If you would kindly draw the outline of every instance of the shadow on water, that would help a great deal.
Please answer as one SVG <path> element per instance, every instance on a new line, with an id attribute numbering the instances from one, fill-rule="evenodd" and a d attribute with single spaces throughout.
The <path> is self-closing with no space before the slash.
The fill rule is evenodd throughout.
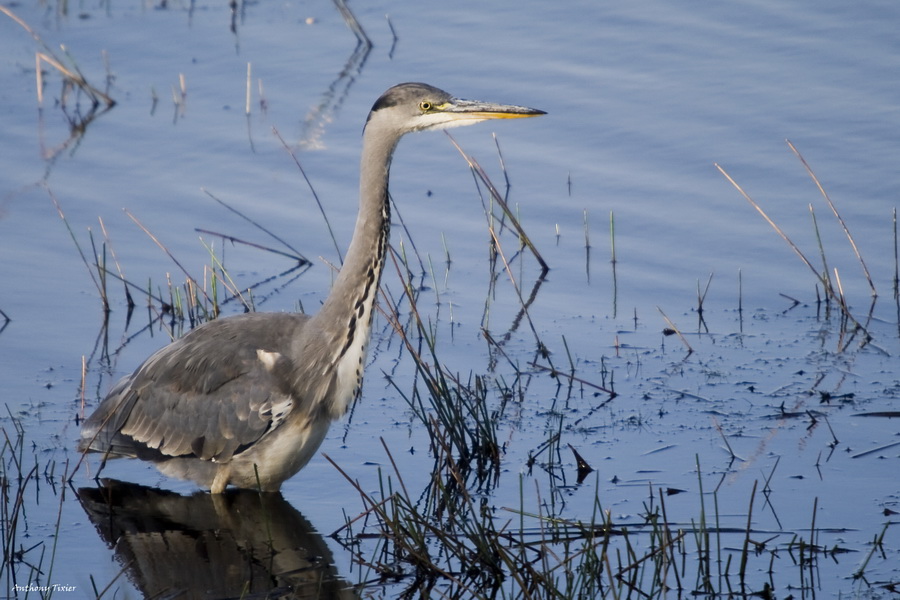
<path id="1" fill-rule="evenodd" d="M 186 496 L 173 492 L 107 479 L 96 486 L 78 489 L 79 501 L 102 538 L 113 549 L 129 578 L 145 597 L 212 598 L 322 598 L 347 599 L 357 597 L 347 582 L 338 576 L 331 551 L 307 519 L 277 493 L 262 494 L 248 491 L 233 491 L 218 496 L 199 492 Z"/>

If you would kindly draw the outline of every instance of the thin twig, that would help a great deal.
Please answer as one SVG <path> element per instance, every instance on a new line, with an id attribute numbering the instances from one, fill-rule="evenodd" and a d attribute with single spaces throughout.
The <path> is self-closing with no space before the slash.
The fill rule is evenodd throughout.
<path id="1" fill-rule="evenodd" d="M 717 163 L 714 164 L 719 171 L 739 192 L 757 211 L 766 221 L 789 245 L 794 251 L 824 285 L 823 277 L 816 269 L 803 253 L 783 231 L 765 212 L 724 169 Z"/>
<path id="2" fill-rule="evenodd" d="M 302 265 L 307 265 L 312 263 L 303 256 L 299 254 L 293 254 L 282 251 L 256 243 L 248 241 L 229 235 L 201 228 L 195 228 L 195 232 L 215 236 L 232 243 L 241 244 L 289 258 L 296 261 Z"/>
<path id="3" fill-rule="evenodd" d="M 306 173 L 293 150 L 289 147 L 276 128 L 273 127 L 273 132 L 295 163 L 308 186 L 319 209 L 322 215 L 338 256 L 340 263 L 343 264 L 343 257 L 335 236 L 321 201 Z"/>
<path id="4" fill-rule="evenodd" d="M 87 268 L 90 276 L 101 297 L 104 298 L 102 286 L 95 276 L 93 270 L 84 253 L 66 217 L 61 208 L 61 206 L 51 189 L 47 188 L 47 192 L 57 210 L 59 216 L 65 225 L 81 257 L 83 262 Z M 105 306 L 108 310 L 108 305 Z"/>
<path id="5" fill-rule="evenodd" d="M 230 205 L 221 199 L 217 197 L 205 188 L 200 188 L 204 193 L 219 204 L 231 212 L 235 214 L 274 239 L 279 242 L 294 253 L 294 258 L 300 257 L 301 261 L 310 262 L 305 257 L 288 242 L 267 228 Z"/>
<path id="6" fill-rule="evenodd" d="M 102 218 L 98 218 L 102 233 L 103 233 L 106 245 L 109 250 L 121 280 L 124 282 L 125 280 L 124 272 L 121 266 L 114 250 L 109 236 Z M 124 285 L 127 303 L 129 308 L 135 307 L 135 304 L 128 285 Z"/>
<path id="7" fill-rule="evenodd" d="M 499 192 L 491 182 L 485 171 L 475 159 L 466 153 L 456 141 L 449 133 L 445 132 L 453 145 L 460 153 L 473 171 L 488 189 L 492 197 L 500 206 L 503 211 L 511 221 L 512 225 L 523 242 L 529 248 L 544 271 L 549 271 L 549 266 L 535 247 Z"/>
<path id="8" fill-rule="evenodd" d="M 669 326 L 671 330 L 675 332 L 679 337 L 687 349 L 689 354 L 694 352 L 694 350 L 680 331 L 675 325 L 667 316 L 659 306 L 656 307 L 665 320 Z"/>
<path id="9" fill-rule="evenodd" d="M 864 332 L 867 339 L 870 338 L 868 331 L 850 312 L 842 297 L 838 293 L 831 284 L 829 279 L 826 275 L 820 274 L 803 253 L 765 212 L 724 169 L 719 164 L 713 163 L 720 172 L 759 213 L 770 225 L 789 245 L 814 274 L 823 286 L 826 295 L 834 300 L 841 306 L 843 313 L 860 331 Z"/>
<path id="10" fill-rule="evenodd" d="M 563 376 L 570 380 L 596 389 L 610 395 L 610 399 L 615 398 L 618 394 L 614 391 L 571 374 L 566 373 L 555 368 L 546 366 L 532 361 L 528 364 L 535 368 L 550 372 L 551 376 Z"/>
<path id="11" fill-rule="evenodd" d="M 178 260 L 164 244 L 131 213 L 127 209 L 123 209 L 126 215 L 154 241 L 160 249 L 162 249 L 189 280 L 195 282 L 197 281 Z M 207 301 L 212 302 L 206 291 L 202 287 L 198 286 L 198 288 L 203 294 Z"/>
<path id="12" fill-rule="evenodd" d="M 873 297 L 878 295 L 870 273 L 849 229 L 836 207 L 821 183 L 805 159 L 790 140 L 785 140 L 793 152 L 799 159 L 826 201 L 843 229 L 854 252 L 861 265 L 871 289 Z"/>

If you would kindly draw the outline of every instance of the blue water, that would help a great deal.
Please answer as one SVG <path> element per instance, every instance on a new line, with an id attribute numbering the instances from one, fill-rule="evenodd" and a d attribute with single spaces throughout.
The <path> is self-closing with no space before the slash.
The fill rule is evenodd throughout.
<path id="1" fill-rule="evenodd" d="M 195 227 L 276 246 L 272 240 L 210 199 L 204 189 L 264 224 L 312 259 L 315 267 L 283 290 L 260 293 L 264 310 L 314 310 L 327 292 L 337 254 L 314 200 L 273 127 L 299 156 L 343 251 L 355 217 L 360 132 L 367 110 L 385 88 L 400 81 L 423 80 L 463 97 L 535 106 L 549 112 L 544 118 L 452 130 L 453 137 L 502 185 L 494 132 L 512 185 L 509 201 L 552 269 L 530 314 L 541 336 L 566 366 L 565 339 L 583 377 L 596 380 L 601 358 L 612 361 L 623 396 L 568 440 L 604 466 L 601 482 L 658 469 L 654 484 L 691 487 L 696 453 L 714 470 L 724 468 L 721 438 L 704 407 L 679 398 L 680 391 L 701 395 L 723 414 L 727 431 L 749 463 L 731 476 L 734 514 L 744 510 L 752 481 L 779 463 L 786 530 L 807 527 L 815 496 L 822 511 L 859 533 L 859 547 L 881 528 L 883 507 L 896 507 L 896 450 L 880 461 L 844 460 L 820 480 L 814 472 L 818 454 L 832 439 L 825 429 L 765 422 L 781 401 L 802 405 L 818 371 L 834 391 L 851 391 L 886 410 L 896 406 L 897 311 L 891 300 L 895 264 L 892 213 L 900 196 L 900 44 L 895 33 L 900 11 L 894 3 L 555 3 L 527 1 L 510 5 L 469 2 L 408 4 L 355 3 L 352 7 L 375 46 L 361 61 L 352 59 L 356 40 L 331 4 L 290 2 L 243 5 L 234 33 L 225 3 L 138 5 L 16 3 L 10 6 L 59 56 L 63 45 L 89 81 L 102 89 L 109 73 L 116 106 L 90 123 L 82 137 L 69 142 L 59 74 L 45 66 L 44 106 L 37 109 L 33 38 L 4 15 L 0 15 L 0 307 L 13 320 L 0 334 L 0 373 L 6 403 L 54 461 L 73 460 L 83 355 L 89 360 L 87 399 L 90 404 L 168 338 L 159 328 L 128 339 L 146 323 L 145 299 L 126 331 L 124 293 L 112 287 L 111 364 L 102 364 L 94 349 L 103 314 L 96 289 L 51 199 L 56 197 L 82 249 L 91 254 L 88 230 L 101 241 L 100 217 L 128 280 L 162 286 L 185 275 L 121 209 L 127 209 L 199 280 L 210 261 Z M 441 300 L 433 311 L 445 361 L 461 372 L 484 372 L 486 350 L 479 336 L 489 287 L 488 238 L 482 206 L 466 164 L 443 134 L 405 139 L 395 156 L 391 191 L 420 255 L 434 265 L 425 282 Z M 837 268 L 849 302 L 863 319 L 872 295 L 847 239 L 786 139 L 801 152 L 840 211 L 878 288 L 876 349 L 842 355 L 831 323 L 816 321 L 816 278 L 713 165 L 724 167 L 819 268 L 821 261 L 808 206 L 814 207 L 830 269 Z M 396 441 L 398 449 L 423 441 L 383 416 L 406 408 L 380 374 L 394 369 L 394 350 L 383 340 L 370 365 L 365 397 L 349 427 L 353 443 L 342 444 L 345 423 L 336 427 L 322 449 L 375 488 L 374 469 L 360 465 L 380 451 L 379 435 Z M 351 514 L 359 505 L 331 465 L 319 459 L 285 487 L 285 496 L 325 533 L 344 522 L 336 504 Z M 62 581 L 87 589 L 86 572 L 106 582 L 118 571 L 76 507 L 67 504 L 59 557 Z M 228 267 L 243 286 L 290 268 L 289 261 L 255 250 L 227 247 Z M 714 337 L 690 336 L 699 351 L 684 364 L 680 341 L 661 337 L 661 310 L 688 332 L 697 332 L 696 296 L 712 274 L 705 315 Z M 893 440 L 891 421 L 847 419 L 836 434 L 853 452 Z M 501 333 L 512 321 L 520 303 L 502 271 L 486 324 Z M 509 469 L 515 473 L 544 433 L 510 425 Z M 602 495 L 625 515 L 637 514 L 645 491 L 607 485 Z M 116 465 L 117 475 L 182 489 L 139 464 Z M 513 269 L 519 285 L 529 291 L 538 271 L 529 257 Z M 539 415 L 555 388 L 537 388 L 523 414 Z M 533 340 L 523 326 L 510 342 L 527 362 Z M 97 557 L 85 565 L 81 547 L 66 538 L 92 539 Z M 610 214 L 615 217 L 616 287 L 610 265 Z M 412 472 L 430 466 L 424 449 L 408 463 Z M 252 68 L 251 113 L 245 116 L 247 64 Z M 571 503 L 574 516 L 591 503 L 586 492 Z M 87 111 L 85 99 L 69 95 L 67 109 Z M 384 283 L 398 295 L 402 287 L 390 269 Z M 839 586 L 853 569 L 844 562 L 834 573 Z M 781 293 L 807 304 L 783 315 L 791 303 Z M 514 254 L 517 241 L 507 234 L 503 249 Z M 655 402 L 664 403 L 669 419 L 657 418 Z M 862 489 L 865 508 L 845 491 Z M 586 262 L 585 217 L 592 251 Z M 647 426 L 623 427 L 630 415 Z M 678 450 L 644 454 L 670 443 Z M 393 243 L 409 242 L 395 227 Z M 453 262 L 445 274 L 445 246 Z M 696 515 L 696 498 L 683 514 Z"/>

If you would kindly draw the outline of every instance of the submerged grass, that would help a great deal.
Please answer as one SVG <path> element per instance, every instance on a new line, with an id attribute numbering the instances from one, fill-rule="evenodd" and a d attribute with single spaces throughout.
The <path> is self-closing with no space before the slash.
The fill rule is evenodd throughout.
<path id="1" fill-rule="evenodd" d="M 698 516 L 683 524 L 669 521 L 665 490 L 650 488 L 644 512 L 631 522 L 615 522 L 595 491 L 594 511 L 587 520 L 575 520 L 547 511 L 539 486 L 535 487 L 533 501 L 525 490 L 528 477 L 519 475 L 520 506 L 496 508 L 481 498 L 476 490 L 448 489 L 449 480 L 458 487 L 465 478 L 451 468 L 448 479 L 439 478 L 432 482 L 447 503 L 441 511 L 434 511 L 429 489 L 417 496 L 411 493 L 386 444 L 381 440 L 392 467 L 391 474 L 380 472 L 380 494 L 369 494 L 338 465 L 328 458 L 358 492 L 365 509 L 331 534 L 369 574 L 361 582 L 366 596 L 378 589 L 393 597 L 490 598 L 684 598 L 688 597 L 775 598 L 775 590 L 790 590 L 804 598 L 814 598 L 819 587 L 819 570 L 845 549 L 836 545 L 828 549 L 817 542 L 821 533 L 815 522 L 819 499 L 814 499 L 808 539 L 801 531 L 771 534 L 753 529 L 753 505 L 758 491 L 755 480 L 749 495 L 745 527 L 722 526 L 717 491 L 705 494 L 698 458 Z M 862 579 L 869 560 L 880 548 L 890 524 L 886 524 L 852 578 Z M 705 503 L 708 495 L 713 501 L 713 513 Z M 789 538 L 779 544 L 773 544 L 776 538 Z"/>
<path id="2" fill-rule="evenodd" d="M 3 558 L 0 567 L 0 584 L 10 597 L 34 589 L 39 590 L 48 597 L 52 592 L 53 574 L 60 531 L 67 473 L 56 473 L 57 465 L 53 459 L 41 464 L 35 445 L 27 443 L 25 430 L 20 419 L 10 414 L 8 422 L 12 427 L 12 432 L 5 426 L 0 428 L 3 438 L 0 448 L 0 542 L 2 546 Z M 29 519 L 29 513 L 40 500 L 42 480 L 53 498 L 57 497 L 59 503 L 55 523 L 51 524 L 53 534 L 43 538 L 35 533 Z"/>
<path id="3" fill-rule="evenodd" d="M 438 357 L 435 332 L 422 319 L 417 309 L 415 289 L 410 279 L 406 279 L 405 294 L 411 317 L 410 327 L 404 327 L 400 320 L 399 303 L 393 303 L 393 311 L 387 315 L 395 331 L 415 364 L 418 381 L 424 383 L 424 392 L 416 384 L 408 394 L 389 378 L 397 393 L 406 401 L 413 413 L 428 433 L 435 460 L 435 474 L 441 470 L 441 462 L 452 461 L 457 473 L 474 474 L 480 490 L 489 491 L 498 480 L 501 458 L 501 450 L 496 431 L 497 422 L 502 413 L 502 407 L 497 412 L 487 407 L 488 379 L 484 377 L 470 377 L 467 382 L 445 370 Z M 394 263 L 401 278 L 408 275 L 409 269 L 402 269 L 395 256 Z"/>

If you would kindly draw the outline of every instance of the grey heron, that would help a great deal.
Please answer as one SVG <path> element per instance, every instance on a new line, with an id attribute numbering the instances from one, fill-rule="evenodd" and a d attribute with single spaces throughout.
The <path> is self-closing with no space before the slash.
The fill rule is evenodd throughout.
<path id="1" fill-rule="evenodd" d="M 332 421 L 341 417 L 360 392 L 375 300 L 387 250 L 390 222 L 388 184 L 391 159 L 397 143 L 405 133 L 471 124 L 490 119 L 534 117 L 546 113 L 532 108 L 458 99 L 439 89 L 422 83 L 403 83 L 388 89 L 373 105 L 364 128 L 360 170 L 359 212 L 345 260 L 328 296 L 317 314 L 251 313 L 221 318 L 202 325 L 150 356 L 141 366 L 118 382 L 83 425 L 78 449 L 152 461 L 164 475 L 191 480 L 215 493 L 222 493 L 227 486 L 274 491 L 307 464 L 323 440 Z"/>

